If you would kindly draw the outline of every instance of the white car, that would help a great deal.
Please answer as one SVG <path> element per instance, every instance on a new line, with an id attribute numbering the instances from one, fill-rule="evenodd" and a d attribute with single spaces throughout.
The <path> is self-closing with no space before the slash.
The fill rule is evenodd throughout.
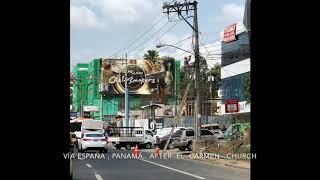
<path id="1" fill-rule="evenodd" d="M 208 130 L 211 132 L 216 136 L 214 137 L 218 137 L 224 134 L 223 133 L 220 129 L 219 129 L 215 129 L 217 130 Z"/>
<path id="2" fill-rule="evenodd" d="M 80 152 L 83 152 L 87 150 L 98 150 L 101 152 L 105 152 L 105 154 L 108 150 L 107 143 L 107 138 L 102 133 L 98 132 L 88 132 L 83 135 L 81 139 L 79 139 L 79 148 Z"/>

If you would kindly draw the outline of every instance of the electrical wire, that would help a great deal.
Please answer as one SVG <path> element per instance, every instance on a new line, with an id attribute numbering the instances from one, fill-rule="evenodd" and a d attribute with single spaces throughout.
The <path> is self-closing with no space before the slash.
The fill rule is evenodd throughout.
<path id="1" fill-rule="evenodd" d="M 131 52 L 137 49 L 147 42 L 153 38 L 154 38 L 154 34 L 155 35 L 161 31 L 163 29 L 164 29 L 169 22 L 168 20 L 161 28 L 154 33 L 146 40 L 136 46 L 128 51 L 127 53 L 129 56 Z"/>
<path id="2" fill-rule="evenodd" d="M 162 18 L 155 23 L 147 30 L 141 34 L 135 39 L 129 42 L 127 46 L 124 48 L 123 48 L 112 55 L 109 57 L 112 57 L 127 49 L 137 42 L 137 41 L 149 32 L 157 25 L 167 16 L 165 15 L 163 16 L 162 17 Z"/>
<path id="3" fill-rule="evenodd" d="M 107 58 L 109 59 L 115 56 L 121 52 L 127 49 L 135 43 L 141 38 L 149 32 L 157 25 L 167 16 L 165 15 L 164 14 L 161 18 L 151 25 L 150 29 L 149 27 L 148 30 L 147 28 L 149 26 L 145 26 L 146 31 L 145 31 L 138 36 L 138 37 L 131 41 L 129 41 L 128 45 L 125 47 L 116 52 Z M 160 13 L 161 14 L 156 15 L 153 19 L 152 17 L 152 21 L 159 18 L 163 13 L 162 9 Z M 170 3 L 174 2 L 174 0 L 172 0 Z"/>
<path id="4" fill-rule="evenodd" d="M 159 41 L 157 40 L 159 40 L 165 35 L 174 27 L 179 23 L 179 21 L 174 24 L 168 29 L 158 38 L 154 41 L 146 46 L 143 47 L 141 51 L 138 51 L 132 55 L 136 55 L 141 52 L 145 50 L 146 48 L 155 43 Z"/>

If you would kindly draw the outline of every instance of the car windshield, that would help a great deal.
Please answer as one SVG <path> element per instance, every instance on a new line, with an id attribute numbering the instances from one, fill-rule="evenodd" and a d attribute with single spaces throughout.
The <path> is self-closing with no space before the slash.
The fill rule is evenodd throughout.
<path id="1" fill-rule="evenodd" d="M 160 135 L 165 135 L 170 133 L 171 129 L 163 129 L 159 132 L 157 133 Z"/>
<path id="2" fill-rule="evenodd" d="M 103 135 L 101 134 L 86 134 L 86 137 L 103 137 Z"/>
<path id="3" fill-rule="evenodd" d="M 182 130 L 176 130 L 178 131 L 174 132 L 172 136 L 175 137 L 180 137 L 182 133 Z"/>

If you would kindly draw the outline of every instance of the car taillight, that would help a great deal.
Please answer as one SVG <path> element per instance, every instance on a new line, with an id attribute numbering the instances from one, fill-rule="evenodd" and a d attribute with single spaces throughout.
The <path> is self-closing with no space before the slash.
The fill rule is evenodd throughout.
<path id="1" fill-rule="evenodd" d="M 83 138 L 82 140 L 85 141 L 90 141 L 90 139 Z"/>
<path id="2" fill-rule="evenodd" d="M 106 141 L 106 137 L 105 139 L 101 139 L 101 141 Z"/>

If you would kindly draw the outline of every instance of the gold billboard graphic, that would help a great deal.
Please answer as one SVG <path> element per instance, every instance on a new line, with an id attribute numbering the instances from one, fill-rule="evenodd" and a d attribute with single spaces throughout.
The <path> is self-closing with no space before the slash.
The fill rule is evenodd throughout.
<path id="1" fill-rule="evenodd" d="M 131 94 L 135 94 L 148 95 L 153 94 L 158 96 L 169 95 L 173 95 L 174 79 L 174 60 L 156 59 L 158 60 L 128 60 L 127 69 L 127 79 L 128 89 Z M 104 86 L 104 92 L 108 94 L 125 94 L 125 75 L 126 67 L 125 60 L 111 59 L 104 59 L 101 64 L 103 76 L 102 77 L 102 82 Z"/>

